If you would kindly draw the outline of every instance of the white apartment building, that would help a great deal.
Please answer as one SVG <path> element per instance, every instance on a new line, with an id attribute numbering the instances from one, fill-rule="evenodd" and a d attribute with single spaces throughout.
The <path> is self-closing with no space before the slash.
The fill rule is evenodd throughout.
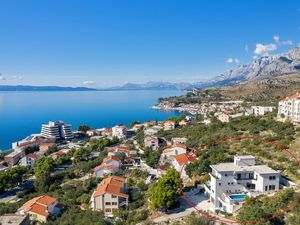
<path id="1" fill-rule="evenodd" d="M 215 165 L 211 165 L 212 172 L 209 174 L 211 179 L 209 183 L 204 186 L 205 190 L 214 206 L 214 210 L 221 210 L 230 213 L 232 213 L 241 208 L 246 197 L 251 197 L 265 194 L 269 194 L 280 189 L 279 188 L 280 172 L 272 169 L 265 165 L 256 165 L 254 156 L 249 155 L 247 156 L 234 156 L 234 163 L 222 163 Z"/>
<path id="2" fill-rule="evenodd" d="M 71 126 L 70 124 L 66 124 L 62 121 L 49 121 L 49 123 L 47 124 L 43 124 L 42 126 L 41 133 L 44 137 L 58 139 L 64 139 L 69 140 L 74 138 L 74 135 L 72 131 Z"/>
<path id="3" fill-rule="evenodd" d="M 276 107 L 268 106 L 250 106 L 252 107 L 245 112 L 246 117 L 247 115 L 262 116 L 266 114 L 267 113 L 272 112 L 275 108 Z"/>
<path id="4" fill-rule="evenodd" d="M 115 137 L 119 138 L 120 139 L 125 139 L 127 136 L 127 130 L 126 126 L 125 126 L 121 124 L 122 125 L 119 125 L 112 127 L 112 136 Z"/>
<path id="5" fill-rule="evenodd" d="M 278 109 L 277 120 L 282 121 L 289 120 L 295 123 L 300 122 L 300 93 L 298 92 L 294 94 L 289 96 L 288 96 L 280 101 L 279 100 Z"/>

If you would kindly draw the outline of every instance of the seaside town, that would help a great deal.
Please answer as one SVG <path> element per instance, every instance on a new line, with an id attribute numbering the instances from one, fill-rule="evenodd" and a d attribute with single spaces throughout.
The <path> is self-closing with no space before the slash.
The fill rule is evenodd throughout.
<path id="1" fill-rule="evenodd" d="M 46 124 L 41 125 L 41 132 L 12 143 L 12 150 L 2 154 L 0 181 L 0 224 L 70 224 L 72 220 L 85 220 L 97 221 L 102 224 L 184 224 L 186 220 L 195 221 L 199 220 L 197 224 L 229 224 L 234 221 L 260 220 L 279 213 L 296 199 L 300 181 L 299 165 L 288 155 L 273 148 L 272 144 L 249 139 L 213 144 L 198 151 L 204 145 L 225 136 L 254 136 L 280 143 L 296 155 L 295 146 L 299 146 L 298 132 L 300 96 L 298 92 L 279 101 L 277 107 L 265 105 L 242 106 L 243 101 L 233 101 L 183 105 L 175 109 L 184 112 L 178 117 L 170 118 L 164 121 L 148 121 L 141 123 L 135 120 L 128 126 L 121 124 L 107 128 L 92 128 L 87 125 L 81 125 L 74 131 L 71 124 L 60 121 L 50 121 Z M 281 213 L 277 220 L 299 221 L 299 214 L 295 213 L 287 216 Z M 174 108 L 165 102 L 156 108 L 167 110 Z M 202 217 L 196 217 L 200 210 Z"/>

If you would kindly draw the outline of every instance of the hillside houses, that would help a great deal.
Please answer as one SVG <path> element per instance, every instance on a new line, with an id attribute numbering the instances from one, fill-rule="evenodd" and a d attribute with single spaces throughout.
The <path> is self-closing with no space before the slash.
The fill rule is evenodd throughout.
<path id="1" fill-rule="evenodd" d="M 36 161 L 37 160 L 42 157 L 40 156 L 42 155 L 39 155 L 35 153 L 30 153 L 21 158 L 20 163 L 20 165 L 28 168 L 31 169 L 33 168 L 34 164 Z"/>
<path id="2" fill-rule="evenodd" d="M 116 173 L 122 170 L 122 163 L 119 157 L 117 156 L 110 156 L 106 158 L 104 158 L 102 163 L 98 166 L 94 168 L 94 173 L 96 177 L 98 177 L 102 178 L 106 175 L 111 175 Z"/>
<path id="3" fill-rule="evenodd" d="M 121 124 L 113 127 L 112 128 L 112 137 L 116 137 L 120 139 L 125 139 L 127 136 L 127 127 L 125 125 Z"/>
<path id="4" fill-rule="evenodd" d="M 18 213 L 21 215 L 29 215 L 30 219 L 31 220 L 35 220 L 44 223 L 46 223 L 50 215 L 57 215 L 61 212 L 62 208 L 62 204 L 61 206 L 56 199 L 50 196 L 44 195 L 46 196 L 42 196 L 36 197 L 26 202 L 18 209 Z"/>
<path id="5" fill-rule="evenodd" d="M 192 154 L 190 155 L 186 153 L 184 153 L 176 155 L 172 162 L 172 164 L 176 170 L 180 173 L 181 173 L 181 177 L 183 180 L 188 178 L 187 174 L 186 173 L 185 168 L 181 168 L 184 166 L 195 161 L 196 160 L 196 156 Z"/>
<path id="6" fill-rule="evenodd" d="M 157 126 L 153 126 L 145 129 L 144 132 L 145 135 L 150 135 L 148 136 L 153 135 L 154 135 L 158 133 L 160 130 L 165 129 L 161 126 L 155 125 Z"/>
<path id="7" fill-rule="evenodd" d="M 125 179 L 121 177 L 116 176 L 112 176 L 107 178 L 106 178 L 98 185 L 91 198 L 91 207 L 93 211 L 103 211 L 105 216 L 110 217 L 114 216 L 113 215 L 113 210 L 128 206 L 128 202 L 129 196 L 127 193 L 125 182 Z"/>
<path id="8" fill-rule="evenodd" d="M 166 131 L 175 129 L 176 123 L 176 121 L 172 120 L 166 120 L 163 124 L 165 132 Z"/>
<path id="9" fill-rule="evenodd" d="M 185 145 L 181 144 L 175 144 L 163 150 L 162 157 L 165 159 L 172 159 L 177 155 L 184 153 L 188 152 L 187 151 L 187 147 Z"/>

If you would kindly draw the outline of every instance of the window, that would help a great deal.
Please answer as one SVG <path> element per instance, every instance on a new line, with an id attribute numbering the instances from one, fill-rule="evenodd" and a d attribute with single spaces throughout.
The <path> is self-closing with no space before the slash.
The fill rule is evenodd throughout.
<path id="1" fill-rule="evenodd" d="M 111 205 L 111 202 L 105 202 L 105 205 Z"/>
<path id="2" fill-rule="evenodd" d="M 269 185 L 269 190 L 275 190 L 275 185 Z"/>
<path id="3" fill-rule="evenodd" d="M 117 196 L 113 195 L 112 194 L 112 198 L 117 198 Z"/>
<path id="4" fill-rule="evenodd" d="M 221 186 L 221 183 L 219 183 L 219 186 Z"/>
<path id="5" fill-rule="evenodd" d="M 111 209 L 109 208 L 104 210 L 106 211 L 104 212 L 111 212 Z"/>
<path id="6" fill-rule="evenodd" d="M 265 186 L 265 191 L 268 191 L 268 186 Z"/>
<path id="7" fill-rule="evenodd" d="M 227 174 L 225 174 L 225 177 L 227 177 Z"/>
<path id="8" fill-rule="evenodd" d="M 117 205 L 117 202 L 112 202 L 112 205 Z"/>
<path id="9" fill-rule="evenodd" d="M 269 180 L 275 180 L 276 178 L 276 176 L 269 176 Z"/>

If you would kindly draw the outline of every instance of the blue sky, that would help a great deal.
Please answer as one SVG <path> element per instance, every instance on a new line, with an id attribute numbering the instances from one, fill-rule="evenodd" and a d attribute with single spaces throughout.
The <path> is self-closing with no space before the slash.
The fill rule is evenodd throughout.
<path id="1" fill-rule="evenodd" d="M 292 0 L 245 0 L 241 1 L 233 0 L 180 0 L 61 0 L 51 0 L 45 1 L 35 0 L 0 0 L 0 73 L 0 84 L 56 85 L 69 86 L 82 86 L 101 87 L 119 85 L 127 82 L 166 81 L 176 82 L 187 81 L 191 82 L 205 80 L 220 74 L 227 69 L 236 67 L 240 63 L 249 63 L 254 57 L 266 54 L 272 54 L 284 52 L 300 43 L 300 1 Z"/>

